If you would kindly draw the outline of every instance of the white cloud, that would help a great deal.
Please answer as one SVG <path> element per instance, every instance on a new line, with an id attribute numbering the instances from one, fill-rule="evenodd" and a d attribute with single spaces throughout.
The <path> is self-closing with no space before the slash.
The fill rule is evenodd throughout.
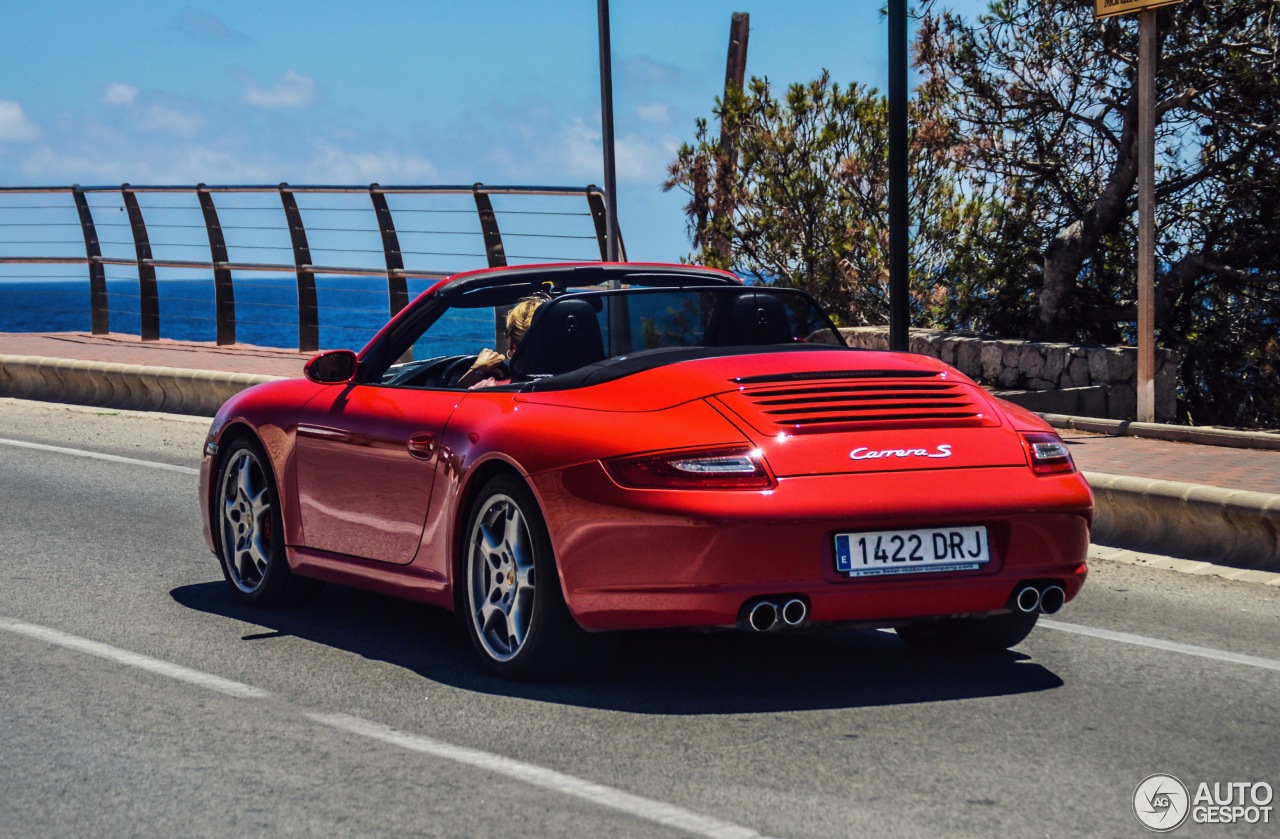
<path id="1" fill-rule="evenodd" d="M 38 140 L 41 135 L 41 130 L 36 125 L 27 119 L 22 107 L 18 102 L 11 100 L 0 100 L 0 141 L 9 142 L 24 142 Z"/>
<path id="2" fill-rule="evenodd" d="M 106 105 L 123 109 L 123 113 L 110 117 L 111 123 L 124 128 L 123 122 L 131 121 L 138 132 L 157 133 L 183 137 L 195 137 L 207 122 L 200 110 L 189 102 L 152 93 L 142 96 L 138 88 L 124 83 L 110 83 L 104 90 L 102 100 Z"/>
<path id="3" fill-rule="evenodd" d="M 306 107 L 317 101 L 319 93 L 317 82 L 311 77 L 289 70 L 268 89 L 261 88 L 255 79 L 249 76 L 244 77 L 244 97 L 246 102 L 252 106 L 268 110 L 297 109 Z"/>
<path id="4" fill-rule="evenodd" d="M 300 174 L 310 180 L 328 183 L 356 183 L 389 182 L 428 183 L 439 177 L 437 167 L 430 161 L 414 153 L 385 150 L 361 150 L 330 144 L 318 145 L 311 159 L 304 163 Z"/>
<path id="5" fill-rule="evenodd" d="M 615 139 L 615 165 L 618 176 L 638 183 L 653 185 L 661 184 L 666 176 L 669 163 L 674 159 L 679 146 L 679 141 L 669 136 L 657 137 L 646 134 L 625 134 Z"/>
<path id="6" fill-rule="evenodd" d="M 686 73 L 675 65 L 650 58 L 646 56 L 632 56 L 614 61 L 615 73 L 622 87 L 633 89 L 651 89 L 655 86 L 675 87 L 684 84 L 686 80 Z"/>
<path id="7" fill-rule="evenodd" d="M 561 158 L 557 163 L 559 168 L 578 179 L 594 179 L 602 177 L 603 168 L 602 135 L 597 123 L 589 123 L 581 117 L 576 117 L 564 128 L 560 138 L 560 142 L 554 143 L 553 148 L 559 151 Z"/>
<path id="8" fill-rule="evenodd" d="M 78 154 L 73 151 L 60 151 L 43 144 L 18 161 L 18 168 L 28 181 L 73 182 L 122 182 L 131 179 L 144 182 L 144 178 L 132 176 L 122 177 L 112 161 L 98 159 L 94 155 Z"/>
<path id="9" fill-rule="evenodd" d="M 445 148 L 472 148 L 478 151 L 466 159 L 466 169 L 449 166 L 444 173 L 447 178 L 519 183 L 602 184 L 604 167 L 599 113 L 583 113 L 576 116 L 559 115 L 554 109 L 525 105 L 515 107 L 494 101 L 487 112 L 505 115 L 500 124 L 479 120 L 458 137 L 450 139 Z M 615 130 L 615 168 L 618 179 L 643 189 L 655 189 L 662 183 L 682 141 L 667 125 L 674 117 L 661 106 L 647 106 L 622 113 Z"/>
<path id="10" fill-rule="evenodd" d="M 220 19 L 205 10 L 188 7 L 181 10 L 171 25 L 173 30 L 207 41 L 245 41 L 250 40 L 245 34 L 228 26 Z"/>
<path id="11" fill-rule="evenodd" d="M 578 117 L 573 119 L 547 147 L 553 159 L 547 160 L 545 155 L 532 155 L 539 166 L 547 166 L 571 178 L 583 181 L 601 178 L 603 170 L 602 135 L 597 123 Z M 651 184 L 661 183 L 666 173 L 666 168 L 679 146 L 679 140 L 670 136 L 659 136 L 646 132 L 623 131 L 615 133 L 614 164 L 618 179 Z"/>
<path id="12" fill-rule="evenodd" d="M 138 121 L 138 128 L 143 131 L 169 134 L 185 137 L 195 136 L 204 124 L 204 117 L 198 113 L 152 103 L 143 110 Z"/>
<path id="13" fill-rule="evenodd" d="M 112 83 L 105 88 L 103 96 L 103 103 L 114 106 L 129 106 L 134 103 L 139 93 L 138 88 L 124 83 Z"/>
<path id="14" fill-rule="evenodd" d="M 636 115 L 641 121 L 653 123 L 668 123 L 670 120 L 670 112 L 668 106 L 664 103 L 656 102 L 645 105 L 641 105 L 636 108 Z"/>
<path id="15" fill-rule="evenodd" d="M 416 149 L 379 138 L 366 136 L 323 139 L 314 143 L 296 142 L 296 135 L 261 140 L 218 131 L 218 122 L 209 120 L 210 127 L 189 137 L 143 131 L 137 123 L 114 124 L 89 119 L 78 121 L 75 132 L 64 131 L 13 159 L 13 164 L 28 181 L 180 184 L 209 183 L 242 183 L 275 184 L 285 180 L 292 183 L 432 183 L 440 176 L 434 163 Z M 183 115 L 175 111 L 165 115 L 182 127 Z"/>

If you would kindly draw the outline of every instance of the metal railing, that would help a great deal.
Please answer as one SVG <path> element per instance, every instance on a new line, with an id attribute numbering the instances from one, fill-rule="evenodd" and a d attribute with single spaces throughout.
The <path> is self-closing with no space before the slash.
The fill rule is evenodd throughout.
<path id="1" fill-rule="evenodd" d="M 593 243 L 601 261 L 607 252 L 604 192 L 596 187 L 464 186 L 276 186 L 134 186 L 126 183 L 120 186 L 0 187 L 0 228 L 19 231 L 24 238 L 0 239 L 0 246 L 42 246 L 45 255 L 0 255 L 0 265 L 43 266 L 65 264 L 86 266 L 89 289 L 90 330 L 95 334 L 109 333 L 111 318 L 107 279 L 132 281 L 133 277 L 107 277 L 108 266 L 123 266 L 136 271 L 139 333 L 142 341 L 157 340 L 161 333 L 161 298 L 156 269 L 211 273 L 214 293 L 214 337 L 219 345 L 237 342 L 235 273 L 292 274 L 296 281 L 298 349 L 311 352 L 320 346 L 320 312 L 316 276 L 385 277 L 389 316 L 393 316 L 409 303 L 408 280 L 434 280 L 470 268 L 505 266 L 514 261 L 591 261 L 596 255 L 509 254 L 507 240 Z M 478 222 L 478 230 L 397 228 L 395 213 L 466 215 Z M 68 252 L 79 241 L 34 239 L 20 228 L 69 228 L 79 226 L 84 254 Z M 498 221 L 503 216 L 549 219 L 558 227 L 519 231 L 503 230 Z M 214 196 L 278 195 L 279 204 L 217 205 Z M 233 251 L 290 251 L 290 261 L 262 261 L 230 258 Z M 207 247 L 197 234 L 201 229 L 207 238 L 208 260 L 156 256 L 158 252 Z M 381 247 L 316 247 L 316 234 L 371 245 L 374 232 Z M 314 254 L 328 251 L 346 253 L 360 265 L 318 264 Z M 67 195 L 73 206 L 37 200 L 29 205 L 11 203 L 19 195 Z M 128 242 L 99 239 L 99 228 L 127 227 L 131 234 Z M 542 209 L 495 209 L 494 202 L 543 200 Z M 585 212 L 546 208 L 545 201 L 585 200 Z M 406 258 L 459 262 L 455 270 L 406 264 Z M 184 196 L 188 205 L 171 201 L 144 206 L 141 195 Z M 56 222 L 43 219 L 37 210 L 73 210 L 75 215 Z M 304 215 L 324 215 L 338 219 L 333 226 L 304 224 Z M 453 198 L 445 208 L 414 206 L 414 202 Z M 225 224 L 227 214 L 256 217 L 246 224 Z M 401 248 L 405 236 L 426 242 L 423 249 Z M 478 236 L 475 248 L 447 244 Z M 356 206 L 350 196 L 368 196 L 368 205 Z M 151 238 L 155 230 L 172 236 L 167 242 Z M 574 234 L 564 222 L 575 222 L 585 229 Z M 112 210 L 128 220 L 107 221 Z M 144 209 L 154 216 L 150 227 L 144 219 Z M 194 223 L 189 216 L 198 209 L 201 219 Z M 316 196 L 349 196 L 344 199 L 321 199 Z M 340 204 L 316 204 L 321 200 L 337 200 Z M 389 198 L 401 203 L 394 213 Z M 277 214 L 263 222 L 261 213 Z"/>

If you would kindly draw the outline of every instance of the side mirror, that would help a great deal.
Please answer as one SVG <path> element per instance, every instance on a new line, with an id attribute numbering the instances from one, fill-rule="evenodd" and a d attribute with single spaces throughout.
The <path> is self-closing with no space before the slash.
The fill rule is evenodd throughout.
<path id="1" fill-rule="evenodd" d="M 338 384 L 350 382 L 354 378 L 358 364 L 357 356 L 352 350 L 327 350 L 311 358 L 304 367 L 304 374 L 310 381 L 320 384 Z"/>

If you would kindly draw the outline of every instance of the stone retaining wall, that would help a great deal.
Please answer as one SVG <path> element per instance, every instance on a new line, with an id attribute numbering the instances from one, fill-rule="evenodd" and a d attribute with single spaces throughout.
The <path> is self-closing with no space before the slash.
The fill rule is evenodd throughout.
<path id="1" fill-rule="evenodd" d="M 995 339 L 913 328 L 910 332 L 910 351 L 941 359 L 982 384 L 1001 391 L 1051 391 L 1104 387 L 1107 418 L 1133 420 L 1136 415 L 1137 348 L 1097 346 Z M 1156 421 L 1170 421 L 1176 417 L 1176 372 L 1179 359 L 1177 353 L 1156 349 Z M 884 327 L 856 327 L 840 329 L 849 346 L 868 349 L 888 349 L 888 329 Z"/>

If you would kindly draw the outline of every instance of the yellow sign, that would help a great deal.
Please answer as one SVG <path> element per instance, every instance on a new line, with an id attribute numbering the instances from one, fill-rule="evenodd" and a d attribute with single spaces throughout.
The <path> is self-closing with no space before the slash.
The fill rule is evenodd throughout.
<path id="1" fill-rule="evenodd" d="M 1095 18 L 1100 18 L 1137 12 L 1142 10 L 1171 5 L 1181 2 L 1181 0 L 1095 0 Z"/>

